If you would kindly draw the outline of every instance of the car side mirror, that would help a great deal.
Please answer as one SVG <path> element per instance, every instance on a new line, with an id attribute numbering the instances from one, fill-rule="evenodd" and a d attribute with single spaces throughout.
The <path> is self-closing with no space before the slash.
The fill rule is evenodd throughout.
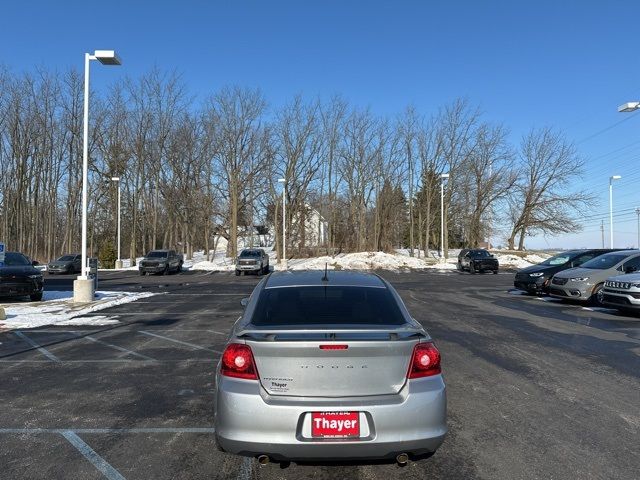
<path id="1" fill-rule="evenodd" d="M 247 297 L 243 298 L 242 298 L 240 302 L 242 307 L 244 308 L 248 305 L 249 301 L 249 298 Z"/>
<path id="2" fill-rule="evenodd" d="M 32 266 L 38 266 L 39 264 L 39 262 L 37 261 L 32 261 Z"/>

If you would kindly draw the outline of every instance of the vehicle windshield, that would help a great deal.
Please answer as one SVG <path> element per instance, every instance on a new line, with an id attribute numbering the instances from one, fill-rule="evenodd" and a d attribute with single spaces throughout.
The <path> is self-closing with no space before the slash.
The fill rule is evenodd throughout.
<path id="1" fill-rule="evenodd" d="M 539 265 L 551 266 L 562 265 L 566 263 L 576 256 L 578 254 L 565 252 L 551 257 L 538 264 Z"/>
<path id="2" fill-rule="evenodd" d="M 261 254 L 262 253 L 258 250 L 245 250 L 240 253 L 240 257 L 259 257 Z"/>
<path id="3" fill-rule="evenodd" d="M 31 262 L 23 255 L 19 253 L 11 252 L 6 252 L 5 257 L 4 266 L 24 266 L 31 265 Z"/>
<path id="4" fill-rule="evenodd" d="M 601 269 L 603 270 L 611 268 L 629 257 L 629 255 L 619 254 L 607 254 L 595 258 L 581 265 L 582 268 L 597 269 Z"/>
<path id="5" fill-rule="evenodd" d="M 152 251 L 147 254 L 147 258 L 165 258 L 168 256 L 168 252 L 158 251 Z"/>
<path id="6" fill-rule="evenodd" d="M 293 327 L 307 325 L 328 325 L 337 326 L 342 325 L 346 328 L 363 325 L 376 326 L 403 325 L 405 320 L 395 299 L 388 289 L 382 288 L 344 286 L 308 286 L 306 287 L 289 287 L 266 289 L 261 292 L 251 323 L 256 326 L 274 326 Z"/>
<path id="7" fill-rule="evenodd" d="M 474 258 L 487 258 L 491 256 L 488 251 L 482 250 L 473 250 L 468 252 L 468 255 Z"/>
<path id="8" fill-rule="evenodd" d="M 65 255 L 61 257 L 56 261 L 73 261 L 75 257 L 76 256 L 70 255 Z"/>

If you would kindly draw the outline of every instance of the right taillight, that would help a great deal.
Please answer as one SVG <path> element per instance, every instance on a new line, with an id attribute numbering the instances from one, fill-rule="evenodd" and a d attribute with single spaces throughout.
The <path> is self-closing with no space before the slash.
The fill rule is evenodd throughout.
<path id="1" fill-rule="evenodd" d="M 423 343 L 415 345 L 407 377 L 407 378 L 412 379 L 441 374 L 440 358 L 440 354 L 434 344 L 430 343 Z"/>
<path id="2" fill-rule="evenodd" d="M 232 343 L 227 346 L 222 357 L 221 374 L 226 376 L 254 380 L 258 380 L 258 374 L 253 355 L 251 349 L 248 345 Z"/>

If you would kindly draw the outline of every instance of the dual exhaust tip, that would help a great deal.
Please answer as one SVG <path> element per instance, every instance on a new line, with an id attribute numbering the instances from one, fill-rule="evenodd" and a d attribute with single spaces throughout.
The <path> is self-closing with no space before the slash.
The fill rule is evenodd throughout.
<path id="1" fill-rule="evenodd" d="M 396 456 L 396 461 L 399 465 L 403 466 L 407 464 L 409 460 L 409 457 L 407 453 L 402 453 Z M 271 462 L 270 461 L 270 457 L 267 455 L 258 455 L 257 460 L 260 465 L 266 465 Z"/>

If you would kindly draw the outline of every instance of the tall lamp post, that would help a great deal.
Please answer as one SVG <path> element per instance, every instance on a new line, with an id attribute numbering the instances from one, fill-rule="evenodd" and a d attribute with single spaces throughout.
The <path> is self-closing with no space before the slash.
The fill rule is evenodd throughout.
<path id="1" fill-rule="evenodd" d="M 82 240 L 81 253 L 82 259 L 81 274 L 74 282 L 74 302 L 90 302 L 94 300 L 94 285 L 93 280 L 89 278 L 89 267 L 87 263 L 87 213 L 88 201 L 87 197 L 88 191 L 88 136 L 89 114 L 89 68 L 91 60 L 97 60 L 104 65 L 120 65 L 121 61 L 113 50 L 96 50 L 93 55 L 85 53 L 84 103 L 83 154 L 82 200 Z"/>
<path id="2" fill-rule="evenodd" d="M 614 175 L 609 178 L 609 192 L 610 228 L 610 248 L 615 248 L 613 247 L 614 241 L 613 226 L 613 181 L 623 178 L 619 175 Z"/>
<path id="3" fill-rule="evenodd" d="M 121 259 L 121 190 L 120 177 L 111 177 L 111 181 L 117 182 L 118 191 L 117 200 L 117 259 L 115 263 L 115 268 L 120 270 L 123 266 L 123 263 Z"/>
<path id="4" fill-rule="evenodd" d="M 637 242 L 637 247 L 640 248 L 640 207 L 636 207 L 635 212 L 637 215 L 637 237 L 638 235 Z"/>
<path id="5" fill-rule="evenodd" d="M 283 217 L 282 226 L 282 265 L 284 270 L 288 269 L 287 268 L 286 247 L 286 178 L 279 178 L 278 183 L 283 183 L 282 202 Z"/>
<path id="6" fill-rule="evenodd" d="M 441 194 L 440 198 L 441 202 L 441 231 L 440 252 L 440 260 L 443 261 L 444 239 L 444 184 L 445 180 L 449 178 L 449 173 L 443 174 L 440 175 L 441 181 Z"/>

